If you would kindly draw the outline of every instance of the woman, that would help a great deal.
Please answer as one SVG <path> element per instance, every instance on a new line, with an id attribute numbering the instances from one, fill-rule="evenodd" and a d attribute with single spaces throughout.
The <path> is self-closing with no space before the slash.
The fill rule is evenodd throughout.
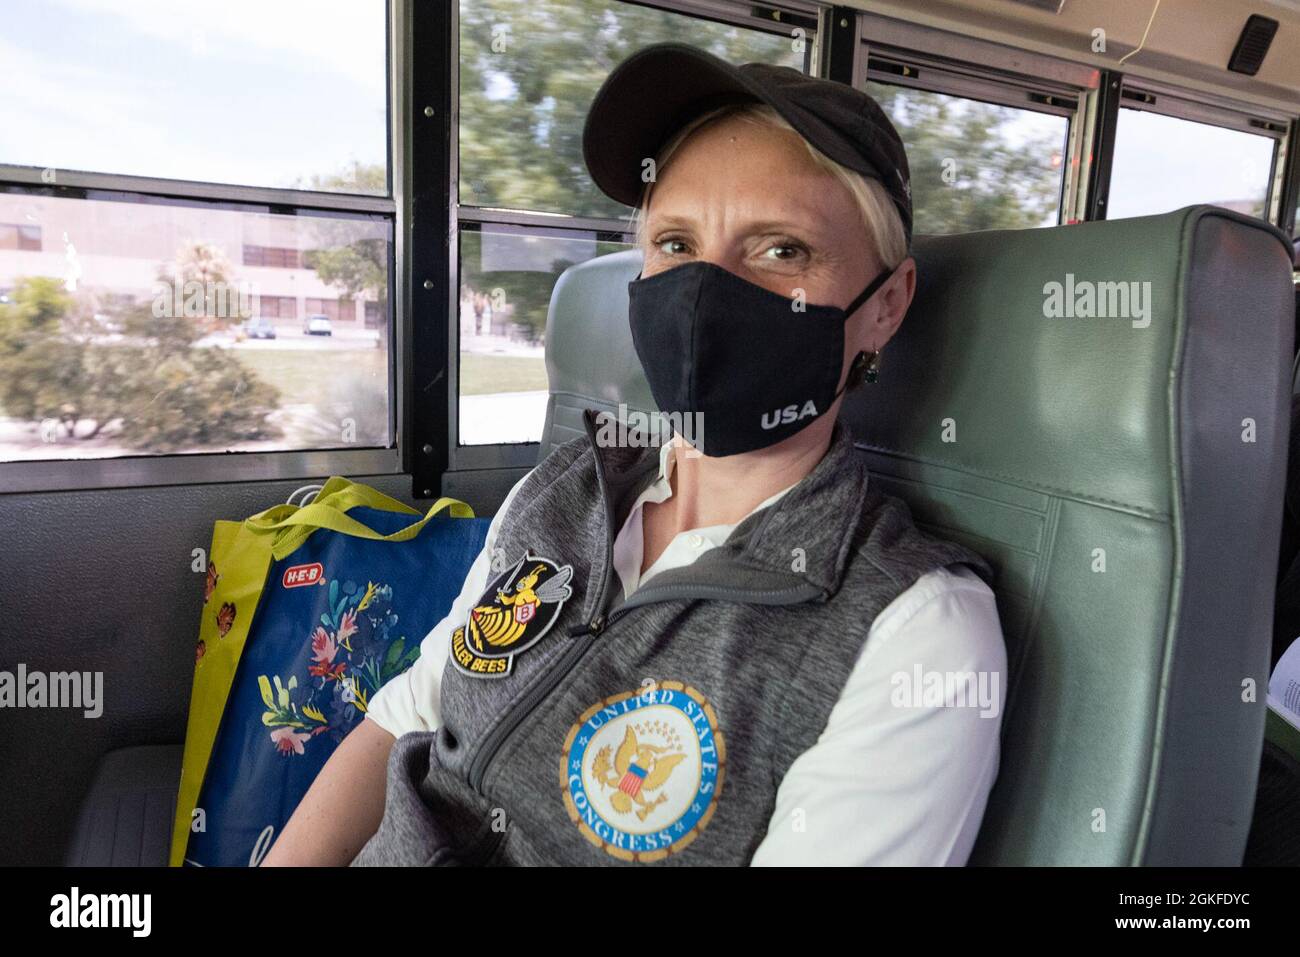
<path id="1" fill-rule="evenodd" d="M 595 182 L 618 201 L 639 205 L 643 272 L 629 288 L 633 340 L 660 409 L 702 426 L 649 450 L 609 439 L 617 433 L 588 411 L 586 437 L 559 447 L 511 491 L 452 611 L 426 638 L 418 663 L 374 697 L 367 719 L 342 744 L 290 821 L 266 863 L 721 864 L 964 864 L 997 771 L 1005 651 L 983 559 L 916 531 L 903 504 L 876 491 L 837 414 L 844 389 L 875 379 L 881 351 L 904 319 L 915 285 L 907 162 L 896 131 L 869 97 L 846 86 L 755 63 L 736 68 L 691 47 L 666 43 L 634 54 L 610 75 L 593 104 L 584 133 L 584 153 Z M 993 677 L 994 701 L 927 703 L 910 683 L 919 675 Z"/>

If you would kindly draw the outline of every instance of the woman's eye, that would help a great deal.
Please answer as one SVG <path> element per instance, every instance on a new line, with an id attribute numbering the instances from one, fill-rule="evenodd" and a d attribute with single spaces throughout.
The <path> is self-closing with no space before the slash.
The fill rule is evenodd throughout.
<path id="1" fill-rule="evenodd" d="M 659 242 L 658 247 L 660 252 L 665 255 L 681 255 L 687 251 L 687 246 L 685 242 L 679 239 L 667 239 Z"/>
<path id="2" fill-rule="evenodd" d="M 765 251 L 765 255 L 769 258 L 786 261 L 798 258 L 803 252 L 803 248 L 793 244 L 779 243 L 769 247 Z"/>

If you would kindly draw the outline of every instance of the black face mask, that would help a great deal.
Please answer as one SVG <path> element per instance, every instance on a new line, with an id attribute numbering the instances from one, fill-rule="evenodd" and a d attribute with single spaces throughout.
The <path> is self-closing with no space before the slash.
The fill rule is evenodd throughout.
<path id="1" fill-rule="evenodd" d="M 827 411 L 843 389 L 837 389 L 843 366 L 846 319 L 880 288 L 894 270 L 883 271 L 845 308 L 809 304 L 798 310 L 794 301 L 750 282 L 707 261 L 695 261 L 629 283 L 629 316 L 634 345 L 659 409 L 697 450 L 708 456 L 726 456 L 768 447 L 797 433 Z"/>

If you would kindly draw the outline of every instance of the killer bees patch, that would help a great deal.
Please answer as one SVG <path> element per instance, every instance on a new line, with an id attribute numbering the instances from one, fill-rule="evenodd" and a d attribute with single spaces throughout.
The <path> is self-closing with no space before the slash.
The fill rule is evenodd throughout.
<path id="1" fill-rule="evenodd" d="M 454 667 L 468 676 L 483 678 L 504 677 L 512 672 L 514 657 L 535 645 L 547 632 L 557 619 L 564 603 L 571 595 L 572 566 L 560 564 L 525 550 L 524 556 L 512 567 L 492 580 L 470 613 L 465 624 L 452 634 L 450 659 Z"/>
<path id="2" fill-rule="evenodd" d="M 604 699 L 583 713 L 565 737 L 559 777 L 566 811 L 585 839 L 620 860 L 651 863 L 686 849 L 700 834 L 714 815 L 722 786 L 725 767 L 725 745 L 714 708 L 699 691 L 680 682 L 668 681 L 640 692 L 627 692 Z"/>

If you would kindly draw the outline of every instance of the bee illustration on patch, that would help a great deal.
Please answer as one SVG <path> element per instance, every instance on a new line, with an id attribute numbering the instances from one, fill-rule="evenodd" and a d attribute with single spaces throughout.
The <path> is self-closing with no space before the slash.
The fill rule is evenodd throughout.
<path id="1" fill-rule="evenodd" d="M 638 818 L 644 822 L 649 814 L 660 804 L 667 800 L 667 796 L 660 790 L 668 781 L 674 770 L 686 757 L 685 753 L 666 747 L 640 742 L 633 727 L 629 725 L 620 744 L 611 760 L 610 746 L 603 747 L 593 759 L 592 774 L 600 784 L 615 789 L 609 802 L 617 812 L 626 813 L 634 810 Z"/>
<path id="2" fill-rule="evenodd" d="M 547 559 L 534 557 L 526 551 L 524 557 L 496 583 L 495 596 L 491 602 L 478 605 L 470 612 L 469 637 L 475 649 L 482 654 L 518 652 L 532 644 L 551 623 L 538 614 L 547 605 L 559 606 L 572 595 L 572 589 L 569 584 L 573 571 L 571 566 L 558 567 Z"/>
<path id="3" fill-rule="evenodd" d="M 204 596 L 204 604 L 207 604 L 212 595 L 219 580 L 220 576 L 214 563 L 209 562 L 207 567 Z"/>
<path id="4" fill-rule="evenodd" d="M 547 632 L 558 618 L 563 605 L 572 595 L 573 568 L 533 554 L 526 549 L 523 557 L 491 582 L 469 614 L 465 627 L 457 630 L 453 643 L 451 660 L 457 669 L 468 675 L 481 678 L 506 677 L 512 672 L 514 656 L 535 645 Z"/>
<path id="5" fill-rule="evenodd" d="M 233 603 L 227 602 L 221 606 L 215 617 L 219 637 L 225 637 L 233 626 L 236 616 L 236 607 Z"/>

